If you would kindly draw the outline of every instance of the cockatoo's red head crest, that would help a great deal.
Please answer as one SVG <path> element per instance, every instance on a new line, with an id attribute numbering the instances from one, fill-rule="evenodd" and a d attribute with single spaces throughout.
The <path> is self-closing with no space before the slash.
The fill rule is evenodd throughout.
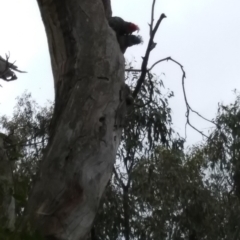
<path id="1" fill-rule="evenodd" d="M 139 31 L 140 30 L 138 26 L 132 23 L 130 23 L 129 28 L 129 29 L 131 33 L 137 31 Z"/>

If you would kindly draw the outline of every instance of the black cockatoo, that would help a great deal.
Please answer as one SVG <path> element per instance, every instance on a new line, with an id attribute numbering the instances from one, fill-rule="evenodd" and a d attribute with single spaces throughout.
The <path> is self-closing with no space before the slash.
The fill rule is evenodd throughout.
<path id="1" fill-rule="evenodd" d="M 118 17 L 111 17 L 109 20 L 109 24 L 112 29 L 117 33 L 117 35 L 121 36 L 122 35 L 130 34 L 138 30 L 139 32 L 139 27 L 133 23 L 124 21 L 122 18 Z"/>
<path id="2" fill-rule="evenodd" d="M 140 36 L 132 35 L 131 34 L 136 31 L 139 30 L 139 27 L 133 23 L 124 21 L 122 18 L 118 17 L 111 17 L 109 20 L 109 24 L 112 29 L 116 32 L 117 39 L 119 43 L 122 53 L 126 53 L 125 52 L 127 48 L 137 44 L 142 43 L 142 39 Z"/>
<path id="3" fill-rule="evenodd" d="M 127 48 L 132 46 L 135 45 L 139 44 L 143 42 L 141 36 L 131 35 L 124 35 L 119 37 L 118 36 L 118 40 L 122 53 L 126 53 L 125 52 Z"/>

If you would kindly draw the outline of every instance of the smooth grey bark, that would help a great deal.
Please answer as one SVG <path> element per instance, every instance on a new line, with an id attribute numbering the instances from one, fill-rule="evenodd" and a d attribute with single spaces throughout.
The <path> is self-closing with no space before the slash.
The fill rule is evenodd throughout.
<path id="1" fill-rule="evenodd" d="M 111 12 L 110 1 L 90 0 L 38 0 L 40 11 L 46 31 L 55 85 L 55 108 L 50 131 L 51 131 L 49 143 L 44 156 L 39 176 L 30 196 L 26 215 L 27 223 L 42 233 L 46 239 L 77 240 L 84 239 L 91 228 L 102 194 L 111 175 L 121 135 L 121 125 L 126 109 L 126 90 L 124 82 L 124 59 L 117 42 L 115 34 L 108 25 L 104 11 L 104 5 L 107 17 Z"/>
<path id="2" fill-rule="evenodd" d="M 105 13 L 108 20 L 112 15 L 111 3 L 110 0 L 102 0 L 104 6 L 105 12 Z"/>
<path id="3" fill-rule="evenodd" d="M 0 224 L 1 228 L 6 229 L 13 231 L 15 227 L 15 200 L 13 196 L 13 189 L 14 189 L 13 185 L 12 170 L 11 165 L 6 153 L 4 146 L 4 140 L 6 136 L 4 134 L 0 133 Z"/>

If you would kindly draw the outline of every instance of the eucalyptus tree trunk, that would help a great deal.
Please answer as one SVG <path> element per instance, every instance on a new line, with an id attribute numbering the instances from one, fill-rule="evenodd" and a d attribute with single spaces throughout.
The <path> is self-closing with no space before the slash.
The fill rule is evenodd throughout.
<path id="1" fill-rule="evenodd" d="M 77 240 L 84 239 L 90 230 L 99 205 L 100 198 L 111 175 L 117 149 L 119 145 L 121 133 L 121 122 L 126 110 L 125 99 L 124 68 L 124 59 L 117 42 L 115 34 L 108 25 L 107 18 L 111 13 L 110 1 L 106 0 L 38 0 L 39 6 L 47 37 L 55 85 L 55 107 L 50 132 L 50 140 L 43 159 L 38 180 L 35 184 L 31 193 L 26 213 L 27 225 L 39 231 L 46 239 Z"/>

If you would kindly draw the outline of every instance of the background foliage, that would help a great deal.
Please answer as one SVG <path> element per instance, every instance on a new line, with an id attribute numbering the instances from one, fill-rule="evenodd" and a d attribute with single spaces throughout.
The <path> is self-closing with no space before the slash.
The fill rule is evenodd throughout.
<path id="1" fill-rule="evenodd" d="M 171 117 L 171 110 L 168 105 L 169 98 L 173 96 L 173 93 L 162 94 L 163 84 L 157 76 L 149 75 L 147 80 L 138 98 L 127 115 L 126 122 L 112 178 L 107 187 L 91 232 L 89 239 L 169 239 L 174 240 L 221 239 L 239 239 L 240 233 L 240 206 L 239 202 L 240 190 L 239 142 L 240 136 L 239 124 L 240 116 L 239 106 L 240 97 L 236 94 L 236 101 L 228 106 L 219 104 L 217 114 L 214 120 L 215 126 L 211 131 L 208 138 L 199 145 L 184 149 L 184 140 L 177 135 L 172 128 Z M 23 212 L 27 202 L 29 192 L 36 177 L 43 153 L 48 141 L 48 129 L 53 109 L 53 105 L 49 102 L 45 107 L 41 107 L 32 99 L 31 94 L 25 92 L 18 100 L 12 117 L 1 116 L 0 126 L 7 139 L 4 143 L 12 168 L 14 183 L 14 195 L 16 202 L 17 225 L 22 219 Z M 136 73 L 125 75 L 130 86 L 134 86 Z M 6 239 L 12 239 L 13 235 L 5 233 L 2 228 L 1 233 Z"/>

